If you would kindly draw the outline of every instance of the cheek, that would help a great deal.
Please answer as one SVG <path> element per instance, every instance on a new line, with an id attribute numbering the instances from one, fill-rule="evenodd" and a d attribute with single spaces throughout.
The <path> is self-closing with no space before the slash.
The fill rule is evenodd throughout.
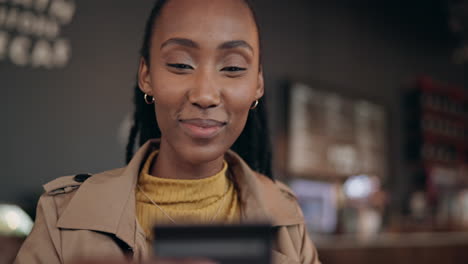
<path id="1" fill-rule="evenodd" d="M 255 99 L 257 83 L 257 79 L 253 76 L 249 76 L 249 78 L 245 78 L 245 80 L 239 81 L 232 81 L 232 83 L 225 86 L 225 99 L 226 103 L 230 105 L 235 112 L 240 112 L 247 113 L 251 105 Z"/>
<path id="2" fill-rule="evenodd" d="M 163 133 L 169 128 L 174 125 L 172 121 L 176 117 L 182 103 L 184 99 L 184 88 L 180 86 L 180 78 L 174 78 L 174 74 L 169 74 L 163 70 L 159 70 L 155 68 L 151 76 L 152 80 L 152 89 L 155 101 L 155 108 L 157 121 L 160 128 Z"/>
<path id="3" fill-rule="evenodd" d="M 152 85 L 152 89 L 155 100 L 158 104 L 165 105 L 172 105 L 179 100 L 182 95 L 183 97 L 183 92 L 180 85 L 181 84 L 180 77 L 178 78 L 173 74 L 171 74 L 164 70 L 165 69 L 155 68 L 151 75 Z"/>
<path id="4" fill-rule="evenodd" d="M 225 100 L 226 106 L 229 110 L 232 120 L 232 128 L 234 134 L 240 134 L 244 127 L 249 113 L 251 104 L 255 99 L 255 88 L 250 82 L 242 85 L 239 84 L 231 89 L 226 89 L 225 95 Z"/>

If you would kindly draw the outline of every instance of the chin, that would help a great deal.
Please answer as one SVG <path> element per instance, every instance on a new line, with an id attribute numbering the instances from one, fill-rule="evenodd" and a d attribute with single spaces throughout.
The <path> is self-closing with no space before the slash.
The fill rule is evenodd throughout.
<path id="1" fill-rule="evenodd" d="M 193 165 L 199 165 L 214 161 L 220 158 L 224 158 L 224 155 L 235 141 L 235 136 L 227 133 L 221 133 L 211 138 L 207 139 L 195 138 L 187 135 L 181 131 L 172 131 L 172 133 L 167 133 L 168 136 L 163 140 L 171 146 L 174 153 L 182 160 Z"/>
<path id="2" fill-rule="evenodd" d="M 204 143 L 193 142 L 192 144 L 188 144 L 183 146 L 179 146 L 180 153 L 186 160 L 192 164 L 201 164 L 213 161 L 219 158 L 224 155 L 229 148 L 229 146 L 218 142 L 214 142 Z"/>

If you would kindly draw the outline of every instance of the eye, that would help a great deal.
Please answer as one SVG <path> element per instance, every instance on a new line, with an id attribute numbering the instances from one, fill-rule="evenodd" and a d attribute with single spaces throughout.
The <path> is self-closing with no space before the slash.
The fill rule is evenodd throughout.
<path id="1" fill-rule="evenodd" d="M 182 70 L 184 70 L 195 69 L 191 66 L 186 64 L 178 63 L 168 63 L 167 66 L 177 69 Z"/>
<path id="2" fill-rule="evenodd" d="M 243 68 L 234 66 L 228 66 L 230 67 L 225 67 L 220 70 L 223 71 L 227 71 L 232 72 L 245 71 L 246 69 L 247 68 Z"/>

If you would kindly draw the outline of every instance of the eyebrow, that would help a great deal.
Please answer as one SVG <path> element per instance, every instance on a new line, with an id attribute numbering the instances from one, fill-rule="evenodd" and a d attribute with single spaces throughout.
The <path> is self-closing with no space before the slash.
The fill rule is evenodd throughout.
<path id="1" fill-rule="evenodd" d="M 222 49 L 223 50 L 228 49 L 232 49 L 240 47 L 242 48 L 246 48 L 253 52 L 253 50 L 252 46 L 247 43 L 246 41 L 242 40 L 233 40 L 235 41 L 231 41 L 225 42 L 218 46 L 218 49 Z"/>
<path id="2" fill-rule="evenodd" d="M 164 47 L 172 44 L 175 45 L 179 45 L 191 48 L 195 48 L 198 49 L 200 48 L 198 44 L 192 40 L 184 38 L 171 38 L 162 43 L 160 49 L 164 48 Z M 252 46 L 247 43 L 246 41 L 242 40 L 235 40 L 231 41 L 228 41 L 221 44 L 217 47 L 217 49 L 222 50 L 238 48 L 246 48 L 253 52 L 253 50 Z"/>
<path id="3" fill-rule="evenodd" d="M 172 44 L 184 46 L 192 48 L 199 48 L 199 45 L 193 41 L 189 39 L 183 38 L 171 38 L 162 43 L 160 49 L 164 48 L 164 47 Z"/>

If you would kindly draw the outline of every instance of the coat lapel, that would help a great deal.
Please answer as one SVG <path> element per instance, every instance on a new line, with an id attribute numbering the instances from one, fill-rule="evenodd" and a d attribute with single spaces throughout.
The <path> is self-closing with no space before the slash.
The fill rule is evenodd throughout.
<path id="1" fill-rule="evenodd" d="M 274 226 L 283 226 L 299 224 L 304 222 L 302 215 L 297 206 L 297 202 L 295 198 L 291 199 L 287 198 L 288 196 L 283 193 L 275 182 L 265 176 L 253 171 L 234 151 L 228 151 L 225 157 L 229 165 L 230 170 L 239 188 L 239 197 L 242 205 L 241 214 L 242 221 L 246 223 L 257 222 L 266 222 Z"/>

